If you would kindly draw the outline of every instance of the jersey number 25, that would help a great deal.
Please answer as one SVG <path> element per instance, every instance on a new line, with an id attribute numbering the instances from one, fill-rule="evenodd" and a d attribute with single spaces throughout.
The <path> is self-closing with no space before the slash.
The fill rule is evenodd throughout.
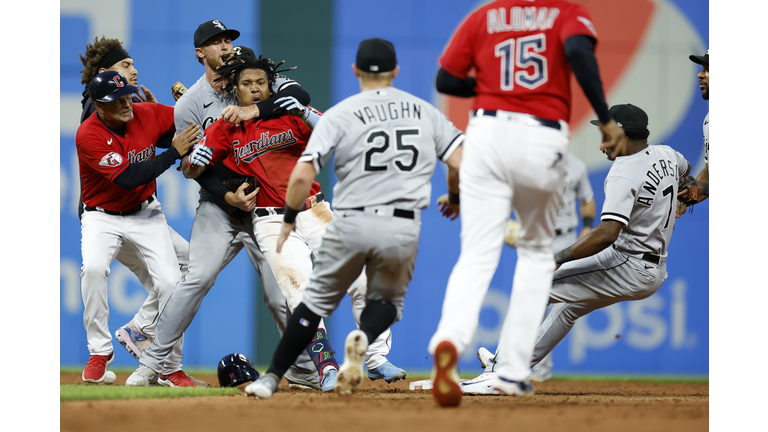
<path id="1" fill-rule="evenodd" d="M 540 54 L 546 51 L 546 37 L 543 33 L 529 36 L 508 39 L 495 46 L 495 56 L 501 58 L 500 73 L 500 86 L 503 91 L 513 91 L 515 83 L 527 89 L 535 89 L 548 81 L 547 68 L 547 58 Z"/>

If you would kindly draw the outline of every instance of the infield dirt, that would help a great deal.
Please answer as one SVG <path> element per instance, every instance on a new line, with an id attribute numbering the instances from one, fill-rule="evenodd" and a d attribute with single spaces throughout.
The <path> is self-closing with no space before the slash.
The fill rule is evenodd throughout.
<path id="1" fill-rule="evenodd" d="M 256 430 L 273 432 L 322 430 L 331 432 L 356 431 L 370 432 L 383 431 L 407 432 L 424 431 L 489 431 L 493 430 L 526 431 L 610 432 L 655 431 L 689 432 L 709 430 L 709 383 L 664 383 L 640 381 L 551 381 L 535 384 L 536 395 L 526 399 L 492 396 L 464 396 L 459 407 L 447 409 L 436 405 L 429 391 L 409 391 L 409 379 L 390 384 L 366 379 L 360 392 L 347 398 L 315 391 L 289 389 L 284 379 L 279 392 L 269 400 L 257 400 L 244 396 L 242 385 L 240 394 L 234 396 L 60 402 L 60 431 L 135 431 L 141 428 L 169 431 Z M 79 373 L 61 373 L 61 384 L 83 384 Z M 218 386 L 216 375 L 194 375 L 214 386 Z M 116 385 L 124 384 L 129 374 L 118 374 Z"/>

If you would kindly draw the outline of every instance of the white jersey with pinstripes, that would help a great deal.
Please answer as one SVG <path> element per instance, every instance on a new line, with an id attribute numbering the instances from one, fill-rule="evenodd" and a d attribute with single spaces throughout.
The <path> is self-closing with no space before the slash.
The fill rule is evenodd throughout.
<path id="1" fill-rule="evenodd" d="M 688 161 L 678 152 L 666 145 L 650 145 L 645 149 L 632 155 L 617 157 L 608 173 L 605 183 L 605 199 L 600 220 L 616 220 L 624 225 L 619 236 L 614 245 L 622 250 L 635 253 L 650 253 L 665 257 L 675 222 L 676 201 L 679 177 L 685 173 L 688 168 Z"/>
<path id="2" fill-rule="evenodd" d="M 339 181 L 334 188 L 334 209 L 346 209 L 379 205 L 394 205 L 402 209 L 422 209 L 428 206 L 431 193 L 431 179 L 437 158 L 445 162 L 464 139 L 464 135 L 438 110 L 426 101 L 393 87 L 388 87 L 359 93 L 344 100 L 325 112 L 313 131 L 304 153 L 299 160 L 313 163 L 317 172 L 335 156 L 335 171 Z"/>

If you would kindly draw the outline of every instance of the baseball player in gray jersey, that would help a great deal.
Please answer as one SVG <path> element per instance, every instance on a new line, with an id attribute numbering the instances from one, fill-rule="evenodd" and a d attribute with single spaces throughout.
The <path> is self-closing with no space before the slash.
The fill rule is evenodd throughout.
<path id="1" fill-rule="evenodd" d="M 681 187 L 678 196 L 679 201 L 677 215 L 678 219 L 684 213 L 687 207 L 707 199 L 709 195 L 708 152 L 709 148 L 709 113 L 707 113 L 703 123 L 703 137 L 705 149 L 705 166 L 696 179 L 690 178 L 685 178 L 684 187 Z M 696 55 L 690 55 L 688 59 L 702 66 L 702 69 L 697 76 L 699 80 L 699 84 L 703 100 L 709 100 L 709 66 L 708 49 L 704 56 Z"/>
<path id="2" fill-rule="evenodd" d="M 365 267 L 368 281 L 365 308 L 362 313 L 360 327 L 349 334 L 345 343 L 345 358 L 337 377 L 335 392 L 348 395 L 362 384 L 363 358 L 370 342 L 401 317 L 404 297 L 413 272 L 420 233 L 420 211 L 428 206 L 431 179 L 437 158 L 449 165 L 449 192 L 458 195 L 458 170 L 463 136 L 444 115 L 425 101 L 392 87 L 392 81 L 399 72 L 393 44 L 375 37 L 361 42 L 353 69 L 360 82 L 361 93 L 346 99 L 327 111 L 317 125 L 302 156 L 293 171 L 287 191 L 283 226 L 278 241 L 278 253 L 295 227 L 296 216 L 310 189 L 313 179 L 335 154 L 335 171 L 339 181 L 334 188 L 335 213 L 323 236 L 309 283 L 265 374 L 245 388 L 246 394 L 261 398 L 270 398 L 277 389 L 281 378 L 290 365 L 311 339 L 322 317 L 328 317 L 337 307 L 347 289 Z M 437 201 L 458 214 L 458 205 L 449 204 L 445 195 Z"/>
<path id="3" fill-rule="evenodd" d="M 554 255 L 557 265 L 549 298 L 552 310 L 538 329 L 531 366 L 538 364 L 568 333 L 577 319 L 593 311 L 621 301 L 641 300 L 654 294 L 667 278 L 666 264 L 668 248 L 674 228 L 678 179 L 690 172 L 690 163 L 678 152 L 666 145 L 648 145 L 648 116 L 638 107 L 629 104 L 612 106 L 609 113 L 623 128 L 629 141 L 626 151 L 616 158 L 605 180 L 605 200 L 601 214 L 601 223 L 585 237 Z M 487 370 L 480 377 L 460 383 L 463 393 L 482 394 L 501 394 L 492 387 L 496 365 L 502 358 L 480 358 Z"/>

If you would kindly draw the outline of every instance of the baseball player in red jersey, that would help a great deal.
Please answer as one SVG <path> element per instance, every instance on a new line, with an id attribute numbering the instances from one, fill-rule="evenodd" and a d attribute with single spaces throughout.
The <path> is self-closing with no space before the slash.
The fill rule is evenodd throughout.
<path id="1" fill-rule="evenodd" d="M 530 364 L 537 328 L 544 313 L 555 267 L 551 248 L 555 235 L 555 221 L 562 193 L 569 139 L 568 123 L 571 109 L 570 76 L 573 72 L 598 116 L 603 137 L 601 149 L 619 155 L 626 147 L 626 136 L 608 113 L 594 51 L 597 35 L 588 11 L 582 6 L 559 0 L 500 0 L 479 7 L 462 22 L 445 49 L 436 79 L 437 91 L 463 97 L 476 96 L 471 119 L 467 128 L 460 174 L 462 216 L 461 255 L 449 279 L 440 322 L 428 348 L 435 358 L 433 396 L 442 407 L 459 405 L 462 394 L 455 365 L 475 334 L 482 302 L 500 258 L 506 223 L 513 208 L 521 225 L 517 261 L 510 304 L 500 335 L 498 373 L 492 387 L 502 394 L 524 396 L 534 394 L 530 381 Z M 477 77 L 466 75 L 473 67 Z"/>
<path id="2" fill-rule="evenodd" d="M 155 179 L 185 154 L 197 140 L 196 136 L 200 128 L 194 124 L 174 138 L 171 148 L 155 158 L 155 143 L 166 133 L 175 131 L 172 107 L 153 103 L 133 104 L 130 96 L 139 89 L 129 84 L 123 74 L 113 71 L 106 71 L 95 76 L 89 85 L 90 97 L 98 111 L 82 123 L 76 134 L 76 142 L 82 186 L 82 196 L 85 211 L 81 219 L 83 266 L 81 272 L 81 290 L 84 306 L 84 324 L 91 355 L 81 378 L 88 382 L 101 382 L 105 379 L 106 367 L 114 358 L 108 325 L 107 280 L 110 264 L 121 248 L 132 248 L 142 259 L 153 279 L 153 288 L 159 296 L 161 309 L 180 277 L 180 269 L 165 216 L 155 196 L 156 186 Z"/>

